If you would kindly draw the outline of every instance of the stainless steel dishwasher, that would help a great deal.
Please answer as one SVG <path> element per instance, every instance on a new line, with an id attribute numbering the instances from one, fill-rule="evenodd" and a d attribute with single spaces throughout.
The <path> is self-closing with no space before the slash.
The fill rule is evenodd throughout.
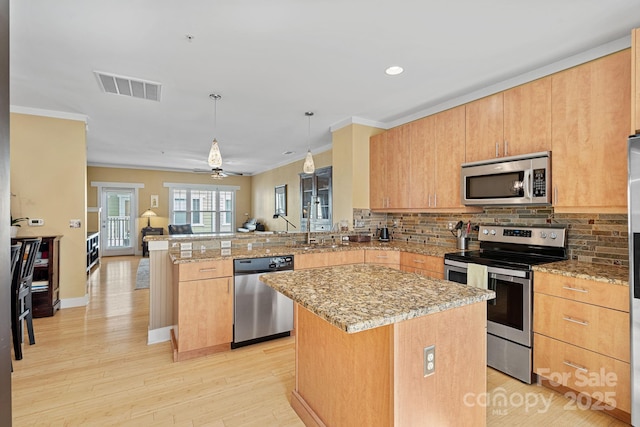
<path id="1" fill-rule="evenodd" d="M 259 281 L 258 277 L 262 274 L 293 270 L 293 255 L 285 256 L 238 259 L 234 260 L 234 335 L 231 347 L 235 348 L 271 339 L 288 336 L 293 328 L 293 304 L 292 300 Z"/>

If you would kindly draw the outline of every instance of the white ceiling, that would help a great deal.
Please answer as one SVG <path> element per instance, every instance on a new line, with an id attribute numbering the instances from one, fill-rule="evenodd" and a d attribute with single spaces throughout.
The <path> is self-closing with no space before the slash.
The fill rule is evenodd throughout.
<path id="1" fill-rule="evenodd" d="M 218 137 L 226 170 L 254 174 L 304 157 L 307 149 L 309 124 L 305 111 L 316 112 L 311 121 L 311 150 L 316 153 L 331 147 L 330 127 L 349 121 L 391 126 L 459 101 L 464 94 L 473 94 L 506 81 L 602 45 L 627 46 L 631 29 L 640 26 L 639 0 L 484 0 L 435 1 L 431 0 L 226 0 L 122 0 L 100 1 L 72 0 L 11 0 L 11 103 L 15 112 L 31 108 L 87 115 L 88 163 L 94 165 L 191 170 L 208 168 L 206 161 L 212 137 Z M 162 83 L 161 102 L 102 93 L 94 70 Z M 384 69 L 391 65 L 402 65 L 406 72 L 396 77 L 385 76 Z M 217 106 L 217 130 L 214 126 L 214 105 L 209 93 L 223 95 Z"/>

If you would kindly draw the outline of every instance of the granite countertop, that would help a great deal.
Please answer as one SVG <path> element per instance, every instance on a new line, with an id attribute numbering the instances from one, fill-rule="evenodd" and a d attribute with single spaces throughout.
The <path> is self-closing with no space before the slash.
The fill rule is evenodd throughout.
<path id="1" fill-rule="evenodd" d="M 221 249 L 199 249 L 197 245 L 193 245 L 193 250 L 187 251 L 181 251 L 177 249 L 173 249 L 169 252 L 171 260 L 174 264 L 188 263 L 213 260 L 266 257 L 273 256 L 310 254 L 329 252 L 335 252 L 355 250 L 381 250 L 402 251 L 439 257 L 443 258 L 445 253 L 456 252 L 454 248 L 441 246 L 395 242 L 381 242 L 373 241 L 359 243 L 351 242 L 347 245 L 315 245 L 275 246 L 257 247 L 251 250 L 235 248 L 231 249 L 231 255 L 221 255 Z"/>
<path id="2" fill-rule="evenodd" d="M 629 286 L 629 269 L 625 266 L 621 266 L 597 264 L 576 261 L 570 260 L 562 261 L 534 266 L 532 270 L 571 277 L 604 282 L 618 285 Z"/>
<path id="3" fill-rule="evenodd" d="M 495 292 L 443 280 L 428 278 L 415 273 L 408 273 L 382 266 L 357 264 L 317 269 L 282 272 L 262 275 L 260 280 L 338 328 L 348 333 L 354 333 L 438 312 L 495 298 Z"/>

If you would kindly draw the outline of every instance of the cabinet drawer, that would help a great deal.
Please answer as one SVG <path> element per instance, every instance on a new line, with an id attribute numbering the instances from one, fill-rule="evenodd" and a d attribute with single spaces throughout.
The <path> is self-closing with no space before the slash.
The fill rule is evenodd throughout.
<path id="1" fill-rule="evenodd" d="M 426 277 L 439 279 L 443 279 L 445 275 L 441 272 L 436 272 L 428 270 L 420 269 L 420 268 L 404 266 L 404 265 L 400 267 L 401 271 L 420 274 Z"/>
<path id="2" fill-rule="evenodd" d="M 534 334 L 534 372 L 540 376 L 574 390 L 587 394 L 593 398 L 592 404 L 597 400 L 626 412 L 630 413 L 630 364 L 538 334 Z M 586 402 L 578 400 L 582 404 Z"/>
<path id="3" fill-rule="evenodd" d="M 178 281 L 184 281 L 198 280 L 221 277 L 229 277 L 233 275 L 233 265 L 231 260 L 220 260 L 218 261 L 207 261 L 188 263 L 179 264 L 178 273 Z"/>
<path id="4" fill-rule="evenodd" d="M 385 265 L 392 264 L 399 268 L 400 260 L 400 251 L 384 250 L 365 250 L 365 263 L 370 264 L 383 264 Z"/>
<path id="5" fill-rule="evenodd" d="M 626 286 L 616 285 L 608 283 L 541 272 L 534 272 L 535 286 L 535 292 L 543 293 L 560 297 L 628 312 L 629 310 L 629 288 Z"/>
<path id="6" fill-rule="evenodd" d="M 619 311 L 542 294 L 535 292 L 534 297 L 534 332 L 538 333 L 624 361 L 629 363 L 630 357 L 629 313 Z"/>
<path id="7" fill-rule="evenodd" d="M 416 268 L 422 270 L 427 270 L 432 272 L 441 273 L 439 277 L 442 277 L 444 270 L 444 260 L 440 257 L 418 254 L 407 252 L 401 252 L 400 257 L 400 263 L 402 267 Z M 410 269 L 405 271 L 411 271 Z"/>

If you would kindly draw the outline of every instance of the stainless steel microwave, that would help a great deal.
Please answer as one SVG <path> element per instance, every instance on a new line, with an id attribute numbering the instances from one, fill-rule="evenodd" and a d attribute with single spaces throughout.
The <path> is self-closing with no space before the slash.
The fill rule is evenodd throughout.
<path id="1" fill-rule="evenodd" d="M 515 156 L 476 162 L 466 163 L 461 166 L 461 200 L 463 205 L 512 205 L 516 204 L 545 205 L 551 205 L 551 152 L 541 152 L 525 155 Z"/>

